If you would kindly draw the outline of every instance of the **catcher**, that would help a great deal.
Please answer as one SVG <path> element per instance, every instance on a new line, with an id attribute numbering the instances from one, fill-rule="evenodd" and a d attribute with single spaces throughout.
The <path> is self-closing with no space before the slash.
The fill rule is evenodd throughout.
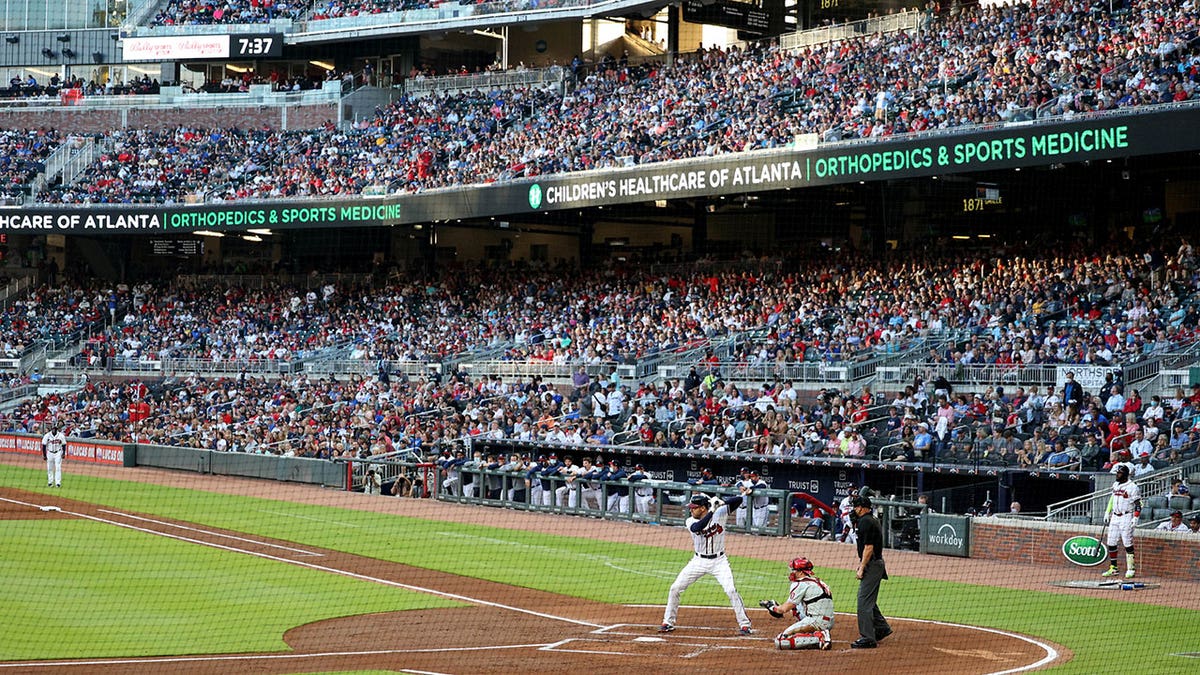
<path id="1" fill-rule="evenodd" d="M 834 624 L 834 609 L 832 595 L 828 586 L 813 574 L 813 565 L 808 559 L 802 557 L 791 560 L 789 579 L 791 583 L 788 600 L 781 605 L 772 600 L 764 600 L 758 603 L 776 618 L 783 618 L 789 611 L 796 618 L 795 622 L 775 637 L 775 644 L 780 649 L 813 649 L 830 650 L 832 643 L 830 632 Z"/>

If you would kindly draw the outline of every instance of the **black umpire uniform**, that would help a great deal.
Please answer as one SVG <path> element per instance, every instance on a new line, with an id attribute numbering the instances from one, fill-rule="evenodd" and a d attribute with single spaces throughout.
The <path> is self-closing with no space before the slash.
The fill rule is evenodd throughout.
<path id="1" fill-rule="evenodd" d="M 857 615 L 860 638 L 851 644 L 851 648 L 873 648 L 877 646 L 877 640 L 881 640 L 891 634 L 892 630 L 878 607 L 877 600 L 881 582 L 888 577 L 882 553 L 883 545 L 882 529 L 874 513 L 870 497 L 859 496 L 851 503 L 857 517 L 857 549 L 859 560 L 857 576 L 860 580 L 857 602 Z"/>

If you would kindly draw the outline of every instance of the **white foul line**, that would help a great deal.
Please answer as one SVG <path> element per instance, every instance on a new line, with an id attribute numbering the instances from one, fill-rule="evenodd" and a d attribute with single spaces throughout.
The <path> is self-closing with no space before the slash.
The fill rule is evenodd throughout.
<path id="1" fill-rule="evenodd" d="M 168 522 L 99 508 L 100 512 L 158 525 L 206 534 L 212 536 L 225 538 L 266 547 L 270 547 L 293 552 L 301 555 L 315 557 L 324 557 L 324 554 L 291 547 L 274 544 L 251 539 Z"/>
<path id="2" fill-rule="evenodd" d="M 261 660 L 307 659 L 318 658 L 380 655 L 478 651 L 504 649 L 523 649 L 544 647 L 545 643 L 531 644 L 446 648 L 384 650 L 285 654 L 255 654 L 212 656 L 156 657 L 124 659 L 112 659 L 81 661 L 66 661 L 0 662 L 0 668 L 62 667 L 96 665 L 132 665 L 139 664 L 207 662 Z"/>
<path id="3" fill-rule="evenodd" d="M 392 581 L 317 564 L 224 545 L 183 536 L 153 530 L 118 521 L 80 513 L 62 511 L 62 513 L 150 534 L 236 553 L 241 553 L 252 556 L 380 584 L 452 599 L 471 604 L 493 607 L 553 620 L 593 628 L 603 628 L 601 624 L 535 611 L 453 593 Z M 15 503 L 32 507 L 36 505 L 9 499 L 0 498 Z"/>

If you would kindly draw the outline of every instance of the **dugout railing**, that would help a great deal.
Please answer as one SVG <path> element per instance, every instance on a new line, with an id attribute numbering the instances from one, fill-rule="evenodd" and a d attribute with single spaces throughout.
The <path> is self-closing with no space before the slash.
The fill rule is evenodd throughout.
<path id="1" fill-rule="evenodd" d="M 739 494 L 736 488 L 649 479 L 640 481 L 575 479 L 571 481 L 561 476 L 528 476 L 527 472 L 498 471 L 481 468 L 461 468 L 456 474 L 436 466 L 436 481 L 430 488 L 432 496 L 441 501 L 507 508 L 529 511 L 668 525 L 680 525 L 688 518 L 686 504 L 694 493 L 727 497 Z M 765 522 L 755 522 L 751 508 L 746 508 L 743 519 L 736 513 L 731 513 L 727 525 L 733 531 L 772 536 L 792 535 L 791 491 L 768 489 L 758 493 L 768 499 Z"/>

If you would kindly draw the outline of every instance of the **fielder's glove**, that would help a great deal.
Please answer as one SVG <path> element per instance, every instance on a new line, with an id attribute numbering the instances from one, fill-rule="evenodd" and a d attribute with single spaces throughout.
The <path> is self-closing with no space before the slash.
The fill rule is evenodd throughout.
<path id="1" fill-rule="evenodd" d="M 763 600 L 759 602 L 760 606 L 767 610 L 769 614 L 776 618 L 782 618 L 783 614 L 777 611 L 778 604 L 773 600 Z"/>

